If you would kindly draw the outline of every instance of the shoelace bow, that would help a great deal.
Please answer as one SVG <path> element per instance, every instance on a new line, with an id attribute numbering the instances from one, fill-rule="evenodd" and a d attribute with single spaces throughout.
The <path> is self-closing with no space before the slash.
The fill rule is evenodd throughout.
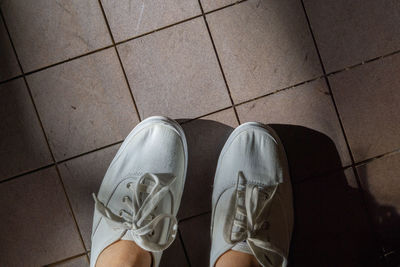
<path id="1" fill-rule="evenodd" d="M 268 217 L 269 209 L 278 186 L 274 186 L 268 191 L 256 185 L 247 184 L 247 180 L 242 172 L 239 171 L 236 192 L 236 209 L 232 226 L 228 231 L 223 231 L 226 233 L 225 238 L 228 243 L 232 244 L 236 244 L 245 240 L 256 259 L 264 266 L 272 266 L 272 262 L 265 253 L 265 251 L 271 251 L 280 255 L 281 255 L 284 260 L 283 266 L 286 266 L 286 258 L 282 252 L 267 240 L 259 240 L 258 235 L 259 231 L 268 230 L 269 224 L 266 220 Z"/>
<path id="2" fill-rule="evenodd" d="M 162 251 L 169 247 L 174 240 L 177 232 L 177 218 L 171 214 L 160 214 L 155 217 L 152 214 L 157 207 L 158 203 L 162 200 L 169 191 L 176 178 L 174 177 L 171 182 L 166 185 L 161 185 L 159 177 L 157 175 L 150 173 L 146 173 L 134 183 L 128 183 L 127 186 L 132 193 L 133 199 L 128 196 L 123 197 L 123 202 L 129 207 L 131 212 L 125 210 L 121 210 L 119 216 L 115 214 L 98 199 L 94 193 L 93 197 L 95 201 L 95 208 L 113 229 L 121 229 L 129 232 L 136 243 L 141 247 L 146 250 L 154 252 Z M 152 236 L 157 225 L 162 221 L 168 218 L 170 219 L 170 226 L 168 230 L 168 238 L 166 243 L 162 244 L 152 242 L 145 236 Z M 144 200 L 141 200 L 141 194 L 147 194 Z M 147 178 L 148 184 L 144 183 Z"/>

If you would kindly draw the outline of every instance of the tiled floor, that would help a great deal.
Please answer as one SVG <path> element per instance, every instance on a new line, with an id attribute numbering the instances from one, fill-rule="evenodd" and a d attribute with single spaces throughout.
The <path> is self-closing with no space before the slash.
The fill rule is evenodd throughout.
<path id="1" fill-rule="evenodd" d="M 2 0 L 0 4 L 0 181 L 0 266 L 88 266 L 93 205 L 90 193 L 97 191 L 105 171 L 125 136 L 140 121 L 156 113 L 179 119 L 186 133 L 190 150 L 187 182 L 179 214 L 180 230 L 178 238 L 165 254 L 161 266 L 207 266 L 210 245 L 209 234 L 212 183 L 218 155 L 229 133 L 241 123 L 255 120 L 271 125 L 280 135 L 288 156 L 294 190 L 295 222 L 290 258 L 291 266 L 400 266 L 400 260 L 400 34 L 400 3 L 395 0 L 374 1 L 314 0 L 174 0 L 168 1 L 152 0 L 122 1 L 100 0 L 75 1 L 57 0 Z"/>

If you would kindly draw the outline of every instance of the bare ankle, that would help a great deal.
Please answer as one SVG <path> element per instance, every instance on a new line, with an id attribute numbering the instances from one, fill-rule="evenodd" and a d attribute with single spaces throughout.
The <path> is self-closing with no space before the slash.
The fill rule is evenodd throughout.
<path id="1" fill-rule="evenodd" d="M 247 267 L 259 267 L 260 265 L 254 256 L 249 254 L 237 251 L 230 250 L 220 256 L 216 263 L 216 267 Z"/>
<path id="2" fill-rule="evenodd" d="M 133 267 L 131 266 L 140 267 L 151 267 L 152 258 L 151 253 L 142 249 L 132 241 L 121 240 L 114 243 L 106 248 L 102 252 L 99 256 L 96 263 L 96 267 L 106 267 L 104 266 L 113 267 Z"/>

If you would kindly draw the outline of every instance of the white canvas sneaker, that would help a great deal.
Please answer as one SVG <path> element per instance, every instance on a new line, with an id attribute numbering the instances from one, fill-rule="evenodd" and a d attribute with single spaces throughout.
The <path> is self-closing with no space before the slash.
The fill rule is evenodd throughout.
<path id="1" fill-rule="evenodd" d="M 286 156 L 282 145 L 276 133 L 270 128 L 259 123 L 252 122 L 243 124 L 234 130 L 221 151 L 215 176 L 212 203 L 211 236 L 212 240 L 210 260 L 210 266 L 214 267 L 218 258 L 230 249 L 254 255 L 262 266 L 286 266 L 293 225 L 293 215 L 292 192 Z"/>
<path id="2" fill-rule="evenodd" d="M 131 240 L 143 249 L 151 252 L 153 257 L 153 266 L 158 267 L 162 253 L 174 240 L 177 232 L 177 221 L 176 217 L 183 192 L 186 175 L 188 154 L 186 140 L 183 130 L 177 122 L 164 117 L 150 117 L 136 126 L 122 144 L 106 173 L 97 196 L 93 195 L 95 200 L 95 206 L 92 233 L 91 267 L 95 266 L 98 256 L 106 247 L 119 240 Z"/>

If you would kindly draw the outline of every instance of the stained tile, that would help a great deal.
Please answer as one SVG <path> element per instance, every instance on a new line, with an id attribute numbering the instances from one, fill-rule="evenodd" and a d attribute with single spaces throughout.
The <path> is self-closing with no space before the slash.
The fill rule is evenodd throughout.
<path id="1" fill-rule="evenodd" d="M 356 161 L 360 161 L 369 158 L 400 148 L 400 115 L 399 110 L 400 96 L 399 92 L 400 84 L 400 55 L 385 58 L 385 59 L 372 62 L 332 76 L 329 78 L 338 109 L 349 141 L 350 146 Z"/>
<path id="2" fill-rule="evenodd" d="M 197 0 L 174 0 L 168 1 L 156 0 L 144 1 L 146 0 L 135 1 L 125 0 L 116 2 L 111 0 L 100 0 L 103 4 L 110 27 L 116 42 L 128 39 L 175 23 L 201 14 L 201 11 Z"/>
<path id="3" fill-rule="evenodd" d="M 91 238 L 94 207 L 94 202 L 91 194 L 96 193 L 97 194 L 104 176 L 108 167 L 115 155 L 120 145 L 116 145 L 111 147 L 94 152 L 65 162 L 59 165 L 59 169 L 76 218 L 80 230 L 87 250 L 91 249 Z"/>
<path id="4" fill-rule="evenodd" d="M 59 264 L 50 265 L 49 267 L 51 266 L 54 267 L 89 267 L 89 263 L 86 256 L 82 256 L 77 258 L 76 258 L 63 262 Z"/>
<path id="5" fill-rule="evenodd" d="M 220 152 L 229 135 L 238 124 L 234 113 L 233 109 L 229 109 L 182 125 L 184 129 L 188 144 L 189 150 L 189 162 L 184 194 L 183 195 L 179 212 L 179 218 L 185 218 L 203 213 L 211 210 L 211 201 L 212 187 L 217 163 Z"/>
<path id="6" fill-rule="evenodd" d="M 78 254 L 84 252 L 78 233 L 76 230 L 73 219 L 70 213 L 65 195 L 54 168 L 50 168 L 1 184 L 0 185 L 0 212 L 2 220 L 0 222 L 0 265 L 3 266 L 39 266 L 64 259 Z"/>
<path id="7" fill-rule="evenodd" d="M 351 168 L 344 171 L 336 172 L 330 175 L 325 175 L 298 183 L 293 184 L 295 219 L 295 223 L 289 260 L 292 266 L 379 266 L 379 248 L 369 225 L 361 191 L 356 186 L 353 170 Z"/>
<path id="8" fill-rule="evenodd" d="M 15 54 L 12 47 L 5 27 L 2 20 L 0 18 L 0 52 L 1 50 L 0 57 L 0 81 L 6 80 L 21 74 Z"/>
<path id="9" fill-rule="evenodd" d="M 321 75 L 321 70 L 316 51 L 309 31 L 304 13 L 300 2 L 287 0 L 278 1 L 266 0 L 250 0 L 207 15 L 210 28 L 234 102 L 237 103 L 269 93 L 310 79 Z"/>
<path id="10" fill-rule="evenodd" d="M 145 118 L 149 116 L 161 114 L 175 118 L 184 117 L 189 118 L 196 117 L 230 106 L 230 101 L 203 19 L 199 18 L 143 37 L 123 44 L 118 47 L 141 117 Z"/>
<path id="11" fill-rule="evenodd" d="M 183 242 L 187 252 L 189 259 L 189 261 L 192 267 L 198 267 L 209 266 L 209 254 L 211 246 L 210 232 L 211 212 L 203 215 L 181 222 L 179 226 L 182 237 Z"/>
<path id="12" fill-rule="evenodd" d="M 2 2 L 2 10 L 24 71 L 27 72 L 73 57 L 80 55 L 111 44 L 111 39 L 107 30 L 106 24 L 97 0 L 79 1 L 74 2 L 63 0 L 59 1 L 43 0 L 6 0 Z"/>
<path id="13" fill-rule="evenodd" d="M 0 119 L 1 123 L 0 138 L 0 180 L 31 170 L 50 164 L 52 160 L 47 144 L 25 84 L 22 79 L 19 79 L 0 85 Z"/>
<path id="14" fill-rule="evenodd" d="M 400 171 L 400 154 L 396 154 L 388 156 L 373 161 L 364 165 L 358 166 L 357 169 L 363 188 L 366 192 L 369 207 L 376 229 L 380 236 L 387 252 L 394 250 L 400 250 L 400 187 L 399 183 Z"/>
<path id="15" fill-rule="evenodd" d="M 112 48 L 48 69 L 28 76 L 28 82 L 30 86 L 52 150 L 57 160 L 61 160 L 122 140 L 136 124 L 138 120 L 130 94 L 114 49 Z"/>
<path id="16" fill-rule="evenodd" d="M 400 23 L 400 5 L 398 1 L 388 0 L 379 1 L 369 0 L 364 0 L 348 1 L 344 0 L 332 1 L 305 0 L 304 2 L 321 56 L 323 60 L 327 72 L 338 70 L 352 65 L 357 64 L 369 59 L 384 55 L 400 49 L 400 29 L 398 26 Z"/>
<path id="17" fill-rule="evenodd" d="M 351 164 L 350 158 L 338 119 L 329 92 L 323 79 L 315 81 L 290 89 L 238 106 L 237 109 L 241 122 L 254 121 L 258 121 L 267 124 L 271 124 L 281 138 L 287 154 L 292 177 L 292 179 L 297 180 L 323 173 L 332 170 L 339 169 L 343 166 Z"/>
<path id="18" fill-rule="evenodd" d="M 240 1 L 238 0 L 201 0 L 201 2 L 204 12 L 206 12 L 214 10 L 234 3 Z"/>
<path id="19" fill-rule="evenodd" d="M 164 252 L 162 256 L 161 261 L 159 266 L 162 267 L 175 267 L 177 266 L 188 267 L 189 265 L 187 261 L 182 243 L 178 234 L 175 240 L 170 247 L 166 250 Z"/>

